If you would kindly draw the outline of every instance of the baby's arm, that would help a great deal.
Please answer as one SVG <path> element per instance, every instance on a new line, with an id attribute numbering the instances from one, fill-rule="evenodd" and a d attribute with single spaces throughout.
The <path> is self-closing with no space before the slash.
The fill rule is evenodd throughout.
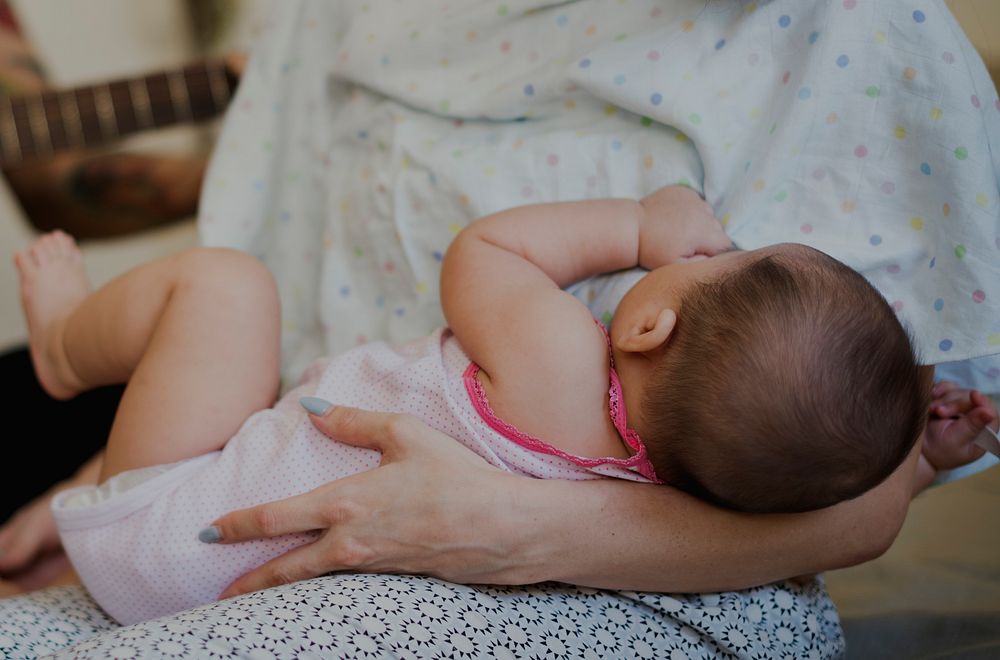
<path id="1" fill-rule="evenodd" d="M 471 358 L 491 375 L 509 360 L 496 348 L 513 335 L 538 337 L 537 332 L 552 333 L 554 328 L 562 332 L 564 316 L 587 311 L 561 289 L 590 276 L 640 265 L 649 269 L 684 258 L 713 255 L 728 249 L 732 244 L 706 204 L 691 189 L 675 186 L 660 189 L 640 201 L 614 199 L 542 204 L 514 208 L 480 219 L 462 231 L 448 250 L 441 274 L 441 294 L 446 320 Z M 539 323 L 524 312 L 545 310 Z M 525 323 L 533 327 L 531 333 L 523 330 Z"/>
<path id="2" fill-rule="evenodd" d="M 469 357 L 480 366 L 488 389 L 501 392 L 508 411 L 546 410 L 553 421 L 570 419 L 573 428 L 559 427 L 563 436 L 595 434 L 594 421 L 581 403 L 607 396 L 607 383 L 596 375 L 607 370 L 607 351 L 604 337 L 595 326 L 586 307 L 561 289 L 590 275 L 641 265 L 650 268 L 682 258 L 716 254 L 729 248 L 730 241 L 705 204 L 690 189 L 670 188 L 660 190 L 640 202 L 616 199 L 534 205 L 507 210 L 479 220 L 460 233 L 449 249 L 442 268 L 441 295 L 446 320 Z M 521 429 L 536 435 L 549 431 L 549 422 L 542 420 L 540 429 Z"/>

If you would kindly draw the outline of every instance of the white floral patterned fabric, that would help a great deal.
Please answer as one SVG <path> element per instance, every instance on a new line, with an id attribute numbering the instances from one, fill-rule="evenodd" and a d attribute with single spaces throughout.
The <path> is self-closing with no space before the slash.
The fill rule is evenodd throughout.
<path id="1" fill-rule="evenodd" d="M 843 655 L 844 643 L 836 610 L 818 579 L 801 585 L 790 583 L 724 594 L 680 595 L 601 591 L 551 583 L 519 588 L 457 585 L 434 579 L 407 576 L 341 575 L 313 579 L 209 605 L 170 617 L 118 629 L 79 587 L 54 588 L 25 597 L 0 600 L 0 653 L 11 660 L 47 656 L 59 658 L 385 658 L 613 658 L 827 658 Z"/>

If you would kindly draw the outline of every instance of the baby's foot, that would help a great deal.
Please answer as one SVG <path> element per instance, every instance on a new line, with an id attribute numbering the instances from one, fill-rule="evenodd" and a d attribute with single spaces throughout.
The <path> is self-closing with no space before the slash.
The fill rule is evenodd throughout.
<path id="1" fill-rule="evenodd" d="M 62 333 L 63 321 L 90 292 L 91 287 L 84 269 L 82 254 L 71 237 L 58 230 L 38 238 L 27 250 L 15 254 L 15 262 L 21 277 L 21 298 L 28 324 L 30 352 L 38 380 L 49 395 L 62 400 L 71 398 L 85 388 L 68 363 L 62 345 Z"/>

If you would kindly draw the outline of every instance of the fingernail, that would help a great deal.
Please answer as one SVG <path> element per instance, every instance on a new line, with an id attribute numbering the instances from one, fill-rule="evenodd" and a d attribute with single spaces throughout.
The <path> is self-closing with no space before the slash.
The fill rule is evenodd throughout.
<path id="1" fill-rule="evenodd" d="M 199 532 L 198 537 L 199 541 L 206 543 L 216 543 L 222 540 L 222 534 L 220 528 L 215 526 L 211 526 L 203 529 Z"/>
<path id="2" fill-rule="evenodd" d="M 320 416 L 324 415 L 333 407 L 332 403 L 324 399 L 310 396 L 301 398 L 300 403 L 309 413 Z"/>

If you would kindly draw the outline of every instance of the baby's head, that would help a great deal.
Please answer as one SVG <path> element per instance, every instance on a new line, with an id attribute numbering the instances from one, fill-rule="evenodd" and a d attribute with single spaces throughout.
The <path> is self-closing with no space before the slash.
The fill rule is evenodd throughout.
<path id="1" fill-rule="evenodd" d="M 919 435 L 927 412 L 928 383 L 922 378 L 909 337 L 884 299 L 861 275 L 827 255 L 804 246 L 788 244 L 734 255 L 732 265 L 686 284 L 678 293 L 677 320 L 664 347 L 654 353 L 645 384 L 637 429 L 645 441 L 658 476 L 667 483 L 727 507 L 758 512 L 799 511 L 823 507 L 859 495 L 882 481 L 903 461 Z"/>

